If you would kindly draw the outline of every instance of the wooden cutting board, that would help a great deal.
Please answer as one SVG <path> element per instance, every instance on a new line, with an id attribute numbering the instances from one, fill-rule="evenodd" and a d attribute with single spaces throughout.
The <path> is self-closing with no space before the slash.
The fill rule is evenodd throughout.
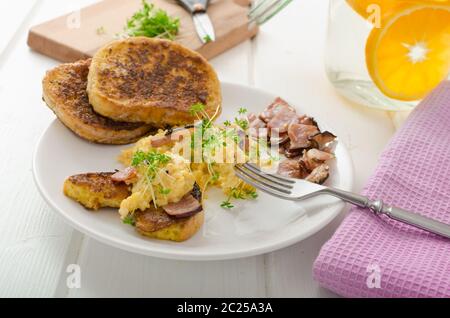
<path id="1" fill-rule="evenodd" d="M 70 62 L 85 58 L 90 57 L 102 46 L 116 38 L 116 34 L 122 32 L 127 19 L 143 6 L 140 0 L 104 0 L 98 3 L 33 27 L 29 30 L 28 39 L 28 45 L 34 50 L 63 62 Z M 251 0 L 221 0 L 211 1 L 208 10 L 216 35 L 216 41 L 202 44 L 195 30 L 192 18 L 188 12 L 172 0 L 147 0 L 158 8 L 164 9 L 169 15 L 180 18 L 180 29 L 176 41 L 200 53 L 208 59 L 217 55 L 245 40 L 257 34 L 257 26 L 248 27 L 248 5 Z"/>

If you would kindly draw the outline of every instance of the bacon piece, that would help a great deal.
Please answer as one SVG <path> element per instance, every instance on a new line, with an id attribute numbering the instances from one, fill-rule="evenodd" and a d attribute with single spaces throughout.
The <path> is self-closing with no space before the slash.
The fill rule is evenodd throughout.
<path id="1" fill-rule="evenodd" d="M 286 108 L 282 109 L 266 124 L 270 131 L 275 130 L 280 134 L 287 132 L 290 124 L 292 122 L 296 119 L 296 111 L 286 107 Z"/>
<path id="2" fill-rule="evenodd" d="M 286 133 L 282 133 L 280 134 L 276 137 L 272 135 L 270 137 L 270 143 L 274 145 L 276 144 L 281 145 L 287 143 L 289 141 L 289 137 L 287 133 L 286 131 Z"/>
<path id="3" fill-rule="evenodd" d="M 294 158 L 299 157 L 302 153 L 303 149 L 299 148 L 300 149 L 291 149 L 289 148 L 285 150 L 285 153 L 284 153 L 287 158 Z"/>
<path id="4" fill-rule="evenodd" d="M 175 224 L 177 220 L 166 213 L 160 208 L 155 208 L 153 204 L 150 204 L 150 207 L 144 211 L 138 210 L 134 211 L 135 225 L 137 230 L 144 232 L 152 232 L 157 231 L 161 229 L 166 228 L 173 224 Z"/>
<path id="5" fill-rule="evenodd" d="M 329 144 L 336 140 L 336 136 L 330 132 L 329 131 L 325 131 L 317 134 L 310 138 L 312 142 L 314 147 L 320 149 L 318 150 L 323 150 L 328 152 L 330 151 Z"/>
<path id="6" fill-rule="evenodd" d="M 314 118 L 304 115 L 299 118 L 299 122 L 300 124 L 311 125 L 318 127 L 318 125 Z"/>
<path id="7" fill-rule="evenodd" d="M 250 122 L 249 128 L 264 128 L 266 127 L 266 123 L 258 118 L 255 118 L 254 120 Z"/>
<path id="8" fill-rule="evenodd" d="M 163 146 L 169 144 L 171 141 L 171 136 L 169 135 L 164 135 L 160 136 L 156 136 L 152 137 L 150 142 L 152 147 L 156 147 L 155 148 Z"/>
<path id="9" fill-rule="evenodd" d="M 334 158 L 334 155 L 327 152 L 326 152 L 316 149 L 311 149 L 307 150 L 309 151 L 305 151 L 301 160 L 304 164 L 306 168 L 310 171 L 314 170 L 317 167 L 322 164 L 326 161 Z"/>
<path id="10" fill-rule="evenodd" d="M 283 176 L 294 178 L 298 178 L 300 179 L 305 178 L 308 174 L 308 172 L 299 165 L 299 161 L 295 159 L 285 159 L 279 164 L 277 173 Z"/>
<path id="11" fill-rule="evenodd" d="M 256 118 L 250 123 L 249 128 L 249 134 L 254 137 L 267 137 L 268 133 L 268 131 L 266 127 L 266 123 L 258 118 Z"/>
<path id="12" fill-rule="evenodd" d="M 191 216 L 197 213 L 202 211 L 202 206 L 198 200 L 190 193 L 185 195 L 181 200 L 175 203 L 171 203 L 167 205 L 162 207 L 167 214 L 176 218 L 182 218 Z"/>
<path id="13" fill-rule="evenodd" d="M 310 138 L 319 133 L 318 128 L 312 125 L 308 125 L 292 123 L 293 124 L 289 124 L 288 133 L 290 140 L 290 149 L 307 148 L 311 146 L 311 142 Z"/>
<path id="14" fill-rule="evenodd" d="M 309 160 L 313 160 L 323 162 L 334 158 L 334 155 L 327 152 L 322 151 L 317 149 L 310 149 L 306 152 L 305 153 L 305 157 Z"/>
<path id="15" fill-rule="evenodd" d="M 283 154 L 284 155 L 286 151 L 289 147 L 289 139 L 288 141 L 280 145 L 279 144 L 278 152 L 279 154 Z"/>
<path id="16" fill-rule="evenodd" d="M 284 109 L 288 109 L 295 112 L 295 109 L 291 107 L 288 103 L 279 97 L 277 97 L 266 109 L 266 110 L 262 112 L 259 116 L 260 119 L 267 123 L 268 122 L 280 111 Z"/>
<path id="17" fill-rule="evenodd" d="M 318 125 L 314 118 L 304 115 L 298 115 L 292 122 L 294 123 L 308 125 L 312 125 L 318 127 Z"/>
<path id="18" fill-rule="evenodd" d="M 255 120 L 259 118 L 253 113 L 249 113 L 247 116 L 248 121 L 250 124 Z"/>
<path id="19" fill-rule="evenodd" d="M 307 176 L 305 180 L 311 182 L 319 184 L 321 184 L 325 182 L 329 175 L 329 166 L 326 164 L 322 164 L 317 167 Z"/>
<path id="20" fill-rule="evenodd" d="M 151 146 L 157 148 L 168 144 L 172 142 L 177 142 L 181 141 L 184 137 L 185 135 L 189 133 L 189 129 L 180 129 L 182 130 L 177 130 L 172 132 L 172 133 L 164 135 L 160 135 L 151 137 L 150 144 L 151 142 Z"/>
<path id="21" fill-rule="evenodd" d="M 135 181 L 136 181 L 137 177 L 137 172 L 135 168 L 131 167 L 128 167 L 124 169 L 119 171 L 118 171 L 111 176 L 111 180 L 115 182 L 125 182 L 126 184 L 130 184 Z"/>

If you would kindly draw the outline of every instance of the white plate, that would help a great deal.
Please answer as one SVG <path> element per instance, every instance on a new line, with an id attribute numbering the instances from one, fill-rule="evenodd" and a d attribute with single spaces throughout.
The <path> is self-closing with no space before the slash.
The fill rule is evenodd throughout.
<path id="1" fill-rule="evenodd" d="M 47 129 L 39 140 L 33 159 L 33 171 L 36 184 L 46 202 L 70 224 L 78 230 L 102 242 L 129 251 L 158 257 L 185 260 L 207 260 L 230 259 L 261 254 L 285 247 L 304 239 L 318 231 L 331 221 L 345 205 L 338 200 L 327 196 L 322 196 L 302 202 L 290 202 L 277 199 L 260 192 L 257 200 L 237 202 L 232 210 L 225 210 L 220 207 L 220 203 L 224 198 L 219 190 L 209 190 L 205 205 L 206 217 L 202 228 L 193 238 L 181 243 L 177 243 L 146 238 L 136 233 L 132 227 L 122 223 L 116 210 L 110 209 L 94 212 L 89 211 L 63 194 L 62 187 L 64 180 L 70 175 L 88 172 L 111 171 L 122 166 L 115 160 L 120 150 L 129 146 L 111 146 L 89 143 L 73 134 L 56 119 Z M 251 112 L 259 113 L 277 96 L 252 88 L 234 84 L 223 83 L 223 111 L 222 118 L 233 118 L 241 106 L 245 107 Z M 347 151 L 342 143 L 338 143 L 336 150 L 336 161 L 331 165 L 332 173 L 326 184 L 350 191 L 352 183 L 352 163 Z M 290 105 L 302 105 L 301 101 Z M 299 107 L 299 114 L 305 112 Z"/>

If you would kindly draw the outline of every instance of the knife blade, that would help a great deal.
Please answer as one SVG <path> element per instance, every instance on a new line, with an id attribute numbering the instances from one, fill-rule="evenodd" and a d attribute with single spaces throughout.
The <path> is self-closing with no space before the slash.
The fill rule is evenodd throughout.
<path id="1" fill-rule="evenodd" d="M 197 13 L 193 14 L 193 21 L 198 35 L 202 43 L 207 43 L 211 41 L 215 41 L 215 34 L 213 26 L 211 21 L 207 13 L 205 12 L 199 12 L 201 13 Z"/>
<path id="2" fill-rule="evenodd" d="M 209 0 L 177 0 L 187 11 L 191 13 L 196 31 L 202 43 L 206 43 L 215 40 L 215 35 L 214 28 L 210 19 L 206 11 L 207 7 L 209 3 Z"/>

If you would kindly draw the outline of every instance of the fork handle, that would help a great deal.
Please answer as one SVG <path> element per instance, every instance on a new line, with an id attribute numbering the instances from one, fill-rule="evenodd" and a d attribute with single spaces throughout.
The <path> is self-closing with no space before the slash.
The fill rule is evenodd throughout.
<path id="1" fill-rule="evenodd" d="M 450 225 L 432 219 L 400 208 L 390 206 L 385 204 L 380 200 L 371 200 L 364 196 L 336 189 L 327 188 L 324 192 L 337 197 L 345 201 L 361 207 L 370 209 L 374 214 L 383 214 L 393 219 L 430 232 L 450 239 Z"/>
<path id="2" fill-rule="evenodd" d="M 450 225 L 446 224 L 424 216 L 400 208 L 389 206 L 384 206 L 381 213 L 384 214 L 393 219 L 416 227 L 447 238 L 450 238 Z"/>

